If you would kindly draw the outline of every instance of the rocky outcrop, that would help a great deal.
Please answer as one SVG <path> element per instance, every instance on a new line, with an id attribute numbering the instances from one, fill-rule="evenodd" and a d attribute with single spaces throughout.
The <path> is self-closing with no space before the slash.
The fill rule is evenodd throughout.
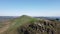
<path id="1" fill-rule="evenodd" d="M 56 34 L 57 33 L 57 29 L 54 27 L 56 27 L 55 23 L 48 21 L 41 21 L 43 22 L 37 21 L 39 22 L 31 23 L 33 24 L 30 23 L 23 26 L 18 29 L 19 34 Z"/>

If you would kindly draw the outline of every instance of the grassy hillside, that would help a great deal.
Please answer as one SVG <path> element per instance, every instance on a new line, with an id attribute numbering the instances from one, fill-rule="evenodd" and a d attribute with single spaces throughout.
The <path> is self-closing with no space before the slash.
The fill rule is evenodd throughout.
<path id="1" fill-rule="evenodd" d="M 9 21 L 9 23 L 10 21 L 9 26 L 6 30 L 7 31 L 4 31 L 0 34 L 59 34 L 60 29 L 59 25 L 60 27 L 60 23 L 57 21 L 53 21 L 41 19 L 34 18 L 29 16 L 24 15 L 22 16 L 17 18 Z"/>

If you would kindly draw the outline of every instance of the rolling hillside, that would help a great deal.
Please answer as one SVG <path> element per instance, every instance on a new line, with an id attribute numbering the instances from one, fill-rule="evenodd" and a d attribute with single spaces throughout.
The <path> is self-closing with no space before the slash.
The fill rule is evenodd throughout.
<path id="1" fill-rule="evenodd" d="M 17 18 L 16 18 L 9 21 L 8 22 L 6 22 L 8 24 L 1 30 L 0 31 L 2 31 L 2 32 L 0 32 L 0 34 L 60 34 L 60 27 L 59 27 L 60 26 L 60 22 L 59 21 L 50 21 L 50 20 L 46 20 L 46 19 L 38 19 L 38 18 L 33 18 L 34 17 L 26 16 L 26 15 L 24 15 Z M 2 30 L 3 30 L 3 31 Z"/>

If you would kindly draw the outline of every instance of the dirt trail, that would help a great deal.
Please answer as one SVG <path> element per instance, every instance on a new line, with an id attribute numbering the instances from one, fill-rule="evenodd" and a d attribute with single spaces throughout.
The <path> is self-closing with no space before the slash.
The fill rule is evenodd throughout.
<path id="1" fill-rule="evenodd" d="M 9 28 L 9 23 L 11 22 L 7 22 L 5 23 L 6 25 L 0 29 L 0 34 L 5 31 Z"/>

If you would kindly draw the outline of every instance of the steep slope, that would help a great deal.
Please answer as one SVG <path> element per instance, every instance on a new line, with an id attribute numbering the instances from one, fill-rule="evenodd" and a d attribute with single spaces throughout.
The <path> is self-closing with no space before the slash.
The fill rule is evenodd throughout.
<path id="1" fill-rule="evenodd" d="M 29 16 L 24 15 L 20 17 L 12 20 L 11 19 L 10 24 L 7 30 L 0 34 L 59 34 L 60 29 L 59 25 L 60 27 L 60 23 L 57 21 L 53 21 L 41 19 L 34 18 Z"/>

